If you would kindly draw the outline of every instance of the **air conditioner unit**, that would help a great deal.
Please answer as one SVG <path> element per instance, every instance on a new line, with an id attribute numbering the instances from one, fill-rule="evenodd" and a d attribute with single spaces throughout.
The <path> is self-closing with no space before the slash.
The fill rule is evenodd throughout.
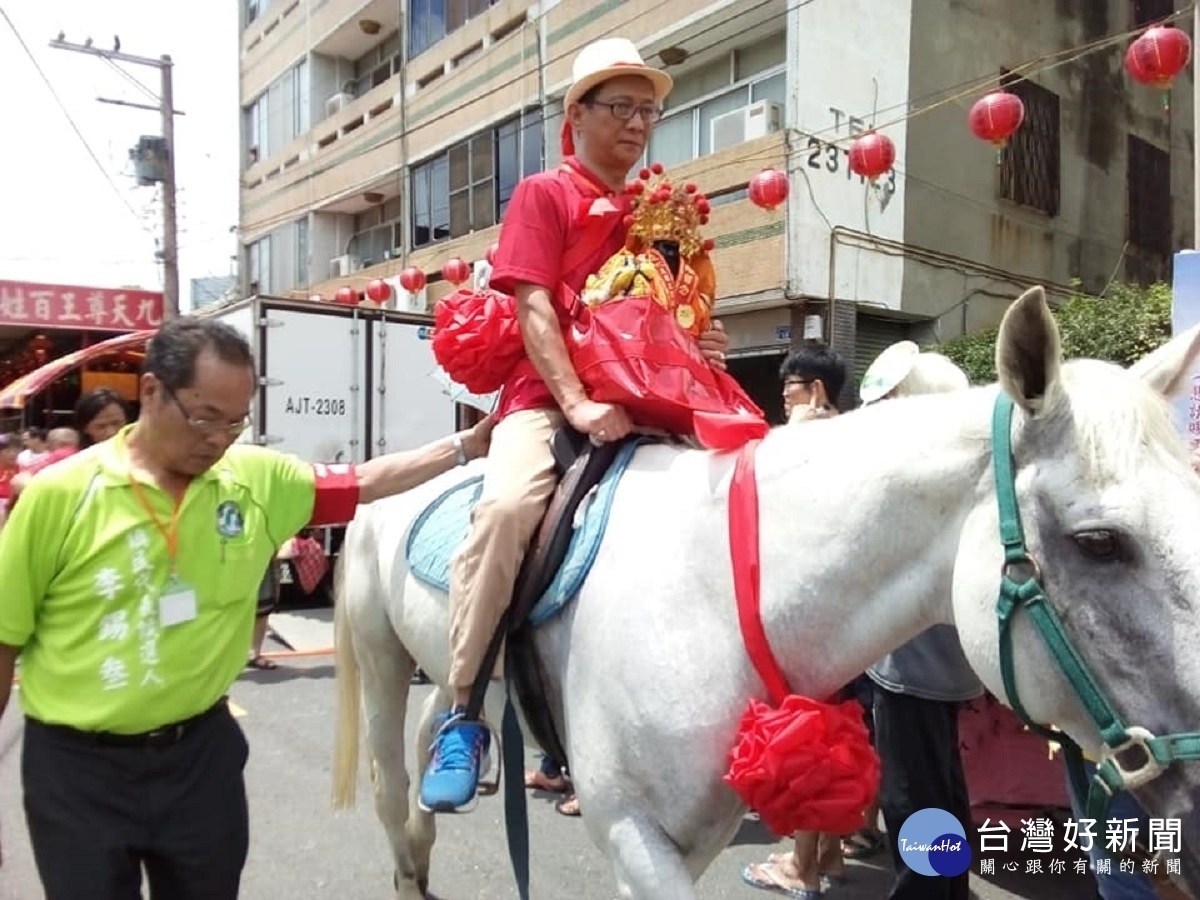
<path id="1" fill-rule="evenodd" d="M 712 152 L 717 152 L 780 130 L 782 126 L 782 107 L 774 101 L 763 100 L 713 118 L 710 124 L 710 146 Z"/>
<path id="2" fill-rule="evenodd" d="M 325 111 L 326 117 L 332 116 L 339 112 L 354 100 L 353 95 L 345 92 L 341 92 L 331 96 L 326 102 Z"/>
<path id="3" fill-rule="evenodd" d="M 422 287 L 418 292 L 411 292 L 401 287 L 396 292 L 396 307 L 398 311 L 425 313 L 429 311 L 428 306 L 427 287 Z"/>
<path id="4" fill-rule="evenodd" d="M 361 267 L 358 259 L 349 255 L 345 255 L 334 258 L 330 262 L 330 278 L 346 277 Z"/>

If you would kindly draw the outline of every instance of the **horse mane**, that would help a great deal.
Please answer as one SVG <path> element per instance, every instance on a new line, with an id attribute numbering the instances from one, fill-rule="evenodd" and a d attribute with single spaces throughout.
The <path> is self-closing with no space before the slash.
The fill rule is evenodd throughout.
<path id="1" fill-rule="evenodd" d="M 1148 451 L 1164 459 L 1175 459 L 1183 470 L 1188 466 L 1186 445 L 1175 425 L 1170 404 L 1164 397 L 1117 365 L 1090 359 L 1078 359 L 1064 363 L 1061 370 L 1062 391 L 1056 392 L 1044 412 L 1046 418 L 1063 426 L 1074 438 L 1085 470 L 1098 482 L 1121 480 L 1132 475 L 1144 461 L 1142 454 Z"/>

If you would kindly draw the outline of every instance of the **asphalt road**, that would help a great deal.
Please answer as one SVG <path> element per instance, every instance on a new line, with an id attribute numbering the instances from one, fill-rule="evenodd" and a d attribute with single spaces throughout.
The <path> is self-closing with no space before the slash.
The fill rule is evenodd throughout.
<path id="1" fill-rule="evenodd" d="M 334 685 L 332 660 L 326 657 L 288 659 L 277 672 L 248 672 L 231 693 L 252 748 L 247 770 L 252 839 L 241 896 L 250 900 L 333 898 L 341 900 L 380 900 L 391 896 L 391 865 L 382 830 L 375 819 L 363 765 L 357 809 L 334 815 L 329 804 Z M 508 900 L 515 897 L 503 837 L 501 798 L 485 798 L 471 815 L 441 818 L 434 856 L 431 889 L 438 900 Z M 530 795 L 533 896 L 539 900 L 612 900 L 616 895 L 608 864 L 587 837 L 580 821 L 558 816 L 549 797 Z M 44 896 L 36 876 L 21 813 L 19 785 L 20 715 L 16 702 L 0 724 L 0 824 L 5 860 L 0 872 L 0 900 L 35 900 Z M 742 885 L 739 874 L 743 866 L 785 847 L 748 816 L 735 841 L 705 874 L 698 888 L 701 900 L 745 899 L 773 896 Z M 1030 876 L 1002 873 L 1000 879 L 973 877 L 973 889 L 982 900 L 1074 900 L 1095 896 L 1088 879 L 1070 874 Z M 854 864 L 849 883 L 826 894 L 832 900 L 863 900 L 886 897 L 890 876 L 886 855 L 879 855 L 867 864 Z M 421 695 L 427 688 L 418 688 L 410 706 L 409 747 Z"/>

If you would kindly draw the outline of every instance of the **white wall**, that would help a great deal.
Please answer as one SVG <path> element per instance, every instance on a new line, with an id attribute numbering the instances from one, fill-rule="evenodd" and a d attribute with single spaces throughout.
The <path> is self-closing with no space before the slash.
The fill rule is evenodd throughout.
<path id="1" fill-rule="evenodd" d="M 841 0 L 838 4 L 810 3 L 796 5 L 789 19 L 789 123 L 793 131 L 793 154 L 790 162 L 789 231 L 789 292 L 812 297 L 828 297 L 830 233 L 833 226 L 844 226 L 900 241 L 904 238 L 904 184 L 898 173 L 873 185 L 848 171 L 848 148 L 853 135 L 876 125 L 896 144 L 896 167 L 903 172 L 907 125 L 890 123 L 904 114 L 908 93 L 911 0 Z M 835 297 L 900 308 L 904 260 L 868 251 L 838 248 Z"/>

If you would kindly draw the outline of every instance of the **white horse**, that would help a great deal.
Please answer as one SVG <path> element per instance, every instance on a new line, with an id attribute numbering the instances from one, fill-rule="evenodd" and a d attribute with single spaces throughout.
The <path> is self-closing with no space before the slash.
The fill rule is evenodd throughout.
<path id="1" fill-rule="evenodd" d="M 800 428 L 776 428 L 756 450 L 761 526 L 762 615 L 769 641 L 795 693 L 827 696 L 889 652 L 934 623 L 955 623 L 970 662 L 990 691 L 1003 699 L 996 607 L 1002 561 L 989 426 L 998 389 L 1016 400 L 1012 437 L 1016 490 L 1030 551 L 1039 560 L 1049 597 L 1107 696 L 1128 722 L 1162 735 L 1200 725 L 1200 487 L 1163 397 L 1177 387 L 1200 350 L 1197 334 L 1181 336 L 1130 370 L 1097 361 L 1062 362 L 1058 331 L 1039 288 L 1012 304 L 996 341 L 1000 386 L 900 400 Z M 746 810 L 722 779 L 745 705 L 766 693 L 745 652 L 736 612 L 727 531 L 727 496 L 735 455 L 651 445 L 638 451 L 617 490 L 604 542 L 580 594 L 561 616 L 542 627 L 536 641 L 559 698 L 557 714 L 589 835 L 613 862 L 619 894 L 627 900 L 693 900 L 695 881 L 732 838 Z M 360 510 L 346 537 L 337 609 L 338 737 L 335 755 L 335 806 L 352 803 L 362 702 L 372 759 L 376 808 L 394 850 L 398 896 L 420 898 L 428 881 L 435 822 L 407 798 L 410 787 L 402 740 L 410 675 L 418 664 L 441 686 L 447 679 L 447 598 L 410 577 L 403 552 L 410 524 L 427 503 L 465 475 L 461 471 Z M 1015 622 L 1013 656 L 1019 697 L 1035 721 L 1057 724 L 1093 754 L 1100 749 L 1099 734 L 1026 617 Z M 1200 763 L 1181 762 L 1136 792 L 1152 816 L 1182 819 L 1183 880 L 1194 894 L 1200 889 Z M 427 724 L 448 698 L 439 689 L 424 710 L 418 764 L 427 764 Z M 499 722 L 494 690 L 488 716 Z"/>

